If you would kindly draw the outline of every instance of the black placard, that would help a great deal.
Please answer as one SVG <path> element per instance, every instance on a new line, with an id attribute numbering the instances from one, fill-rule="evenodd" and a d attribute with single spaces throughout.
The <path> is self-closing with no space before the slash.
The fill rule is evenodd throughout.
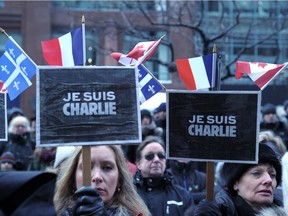
<path id="1" fill-rule="evenodd" d="M 261 92 L 245 92 L 221 91 L 217 92 L 199 91 L 167 91 L 168 121 L 167 151 L 169 158 L 180 159 L 189 159 L 201 161 L 228 161 L 252 163 L 258 161 L 258 152 L 259 116 L 260 110 Z"/>
<path id="2" fill-rule="evenodd" d="M 135 68 L 117 67 L 75 67 L 71 68 L 57 67 L 39 67 L 37 74 L 37 132 L 37 146 L 81 145 L 114 144 L 141 143 L 141 133 L 139 105 L 137 93 L 137 81 Z"/>

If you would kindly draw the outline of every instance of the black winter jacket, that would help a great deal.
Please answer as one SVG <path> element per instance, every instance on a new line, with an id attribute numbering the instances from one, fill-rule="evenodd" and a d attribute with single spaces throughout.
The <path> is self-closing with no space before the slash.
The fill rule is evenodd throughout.
<path id="1" fill-rule="evenodd" d="M 179 162 L 175 160 L 171 160 L 169 163 L 170 167 L 169 172 L 170 170 L 173 176 L 173 181 L 172 179 L 173 184 L 179 185 L 187 190 L 192 193 L 195 204 L 196 205 L 203 199 L 206 197 L 206 174 L 197 170 L 195 162 L 191 161 L 187 163 Z"/>
<path id="2" fill-rule="evenodd" d="M 194 216 L 254 216 L 257 214 L 247 202 L 241 197 L 237 195 L 235 196 L 231 196 L 227 191 L 223 190 L 220 190 L 216 195 L 215 200 L 211 201 L 207 200 L 202 200 L 196 208 L 194 214 Z M 274 204 L 280 206 L 281 202 L 274 200 Z"/>
<path id="3" fill-rule="evenodd" d="M 75 213 L 74 209 L 68 209 L 64 210 L 61 214 L 60 212 L 60 216 L 78 216 Z M 100 215 L 103 216 L 119 216 L 117 209 L 112 209 L 114 210 L 107 210 L 105 215 Z M 126 216 L 132 216 L 128 214 L 127 214 Z"/>
<path id="4" fill-rule="evenodd" d="M 55 187 L 56 178 L 57 176 L 55 174 L 46 172 L 26 171 L 9 171 L 5 172 L 1 171 L 0 174 L 0 215 L 11 216 L 56 216 L 56 212 L 54 206 L 53 199 Z"/>
<path id="5" fill-rule="evenodd" d="M 190 208 L 194 208 L 194 203 L 193 198 L 191 193 L 187 191 L 183 188 L 177 185 L 172 184 L 172 174 L 166 171 L 163 177 L 145 178 L 142 177 L 140 172 L 138 170 L 134 177 L 134 184 L 136 185 L 138 194 L 141 196 L 153 216 L 183 216 L 186 210 Z"/>

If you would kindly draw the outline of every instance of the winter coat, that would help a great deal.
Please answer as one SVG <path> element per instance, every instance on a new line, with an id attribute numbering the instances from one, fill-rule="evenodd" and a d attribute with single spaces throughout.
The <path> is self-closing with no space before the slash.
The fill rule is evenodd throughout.
<path id="1" fill-rule="evenodd" d="M 247 202 L 241 197 L 237 195 L 235 196 L 231 196 L 227 191 L 223 190 L 222 190 L 216 194 L 215 200 L 212 201 L 206 200 L 201 201 L 196 208 L 194 214 L 194 216 L 229 216 L 254 216 L 257 214 Z M 274 200 L 274 204 L 280 206 L 281 202 Z"/>
<path id="2" fill-rule="evenodd" d="M 163 131 L 164 130 L 160 127 L 157 127 L 155 123 L 153 121 L 151 124 L 147 125 L 141 126 L 142 132 L 142 140 L 143 140 L 148 136 L 157 136 L 162 137 Z"/>
<path id="3" fill-rule="evenodd" d="M 33 153 L 32 146 L 31 146 L 29 133 L 22 134 L 24 135 L 9 134 L 9 140 L 5 150 L 5 152 L 8 151 L 14 154 L 14 155 L 16 159 L 16 169 L 19 170 L 28 170 L 33 160 Z"/>
<path id="4" fill-rule="evenodd" d="M 205 190 L 206 188 L 206 174 L 203 172 L 198 171 L 196 168 L 195 162 L 190 162 L 186 163 L 180 162 L 173 160 L 172 159 L 169 163 L 170 166 L 169 171 L 171 171 L 173 178 L 172 182 L 175 184 L 179 185 L 187 190 L 193 194 L 193 196 L 195 204 L 198 204 L 201 200 L 205 198 L 206 194 Z"/>
<path id="5" fill-rule="evenodd" d="M 53 200 L 55 187 L 56 178 L 56 174 L 46 172 L 26 171 L 11 171 L 7 172 L 0 172 L 0 215 L 8 216 L 40 216 L 56 216 L 56 212 L 54 208 Z"/>
<path id="6" fill-rule="evenodd" d="M 104 215 L 100 215 L 103 216 L 135 216 L 137 215 L 131 215 L 127 213 L 127 215 L 120 215 L 117 210 L 117 208 L 113 208 L 115 209 L 110 209 L 106 210 L 106 214 Z M 59 216 L 76 216 L 74 209 L 66 209 L 66 210 L 62 212 Z M 140 213 L 139 215 L 136 216 L 142 216 Z"/>
<path id="7" fill-rule="evenodd" d="M 174 216 L 183 216 L 186 210 L 190 208 L 194 208 L 194 203 L 193 198 L 191 193 L 187 191 L 183 188 L 177 185 L 172 184 L 172 174 L 166 171 L 162 177 L 144 178 L 141 175 L 140 171 L 137 171 L 134 177 L 134 184 L 136 185 L 138 194 L 139 194 L 146 204 L 148 208 L 153 216 L 167 216 L 165 215 Z"/>
<path id="8" fill-rule="evenodd" d="M 167 124 L 166 119 L 163 120 L 159 119 L 158 119 L 156 120 L 155 121 L 156 126 L 162 128 L 163 132 L 162 134 L 162 138 L 164 141 L 165 144 L 166 142 L 166 122 Z"/>

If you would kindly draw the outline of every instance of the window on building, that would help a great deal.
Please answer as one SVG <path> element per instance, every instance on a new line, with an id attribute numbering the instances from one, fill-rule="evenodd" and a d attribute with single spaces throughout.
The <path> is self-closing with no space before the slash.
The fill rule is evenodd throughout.
<path id="1" fill-rule="evenodd" d="M 283 18 L 284 14 L 282 9 L 284 5 L 288 6 L 288 2 L 269 1 L 243 1 L 237 0 L 236 2 L 241 14 L 241 21 L 239 25 L 226 35 L 215 42 L 217 44 L 222 55 L 222 61 L 226 63 L 231 62 L 239 53 L 243 48 L 255 44 L 257 45 L 250 47 L 243 52 L 238 60 L 243 61 L 275 63 L 281 64 L 287 61 L 288 50 L 287 31 L 283 30 L 278 32 L 275 31 L 275 28 L 280 26 L 284 23 Z M 222 24 L 227 26 L 235 21 L 234 16 L 235 9 L 232 2 L 224 2 L 225 8 L 225 17 L 229 18 Z M 215 13 L 205 13 L 207 14 L 205 25 L 209 26 L 213 21 L 218 20 L 219 16 Z M 248 84 L 255 85 L 248 79 L 235 80 L 232 76 L 230 79 L 223 82 L 238 84 Z M 216 28 L 208 28 L 204 31 L 210 38 L 218 34 L 221 29 Z M 218 10 L 216 6 L 222 2 L 217 1 L 218 4 L 213 5 L 213 3 L 205 7 L 205 12 Z M 283 79 L 284 73 L 281 73 L 275 79 L 275 84 L 279 84 L 288 79 Z M 236 69 L 236 64 L 232 64 L 229 71 L 233 74 Z M 264 41 L 261 40 L 274 32 L 276 33 Z"/>
<path id="2" fill-rule="evenodd" d="M 17 42 L 20 47 L 22 46 L 22 37 L 20 31 L 10 31 L 9 29 L 5 29 L 5 31 L 9 33 L 9 36 L 13 36 L 11 37 Z M 2 35 L 1 34 L 0 41 L 0 57 L 5 51 L 5 45 L 7 41 L 8 38 L 6 36 Z"/>
<path id="3" fill-rule="evenodd" d="M 138 1 L 89 1 L 75 0 L 71 0 L 69 1 L 53 1 L 52 4 L 54 8 L 58 8 L 84 10 L 82 9 L 88 10 L 109 11 L 115 11 L 132 10 L 139 9 L 139 3 L 143 9 L 148 10 L 159 10 L 163 10 L 163 8 L 166 8 L 166 0 Z"/>
<path id="4" fill-rule="evenodd" d="M 217 1 L 208 1 L 207 3 L 207 7 L 209 12 L 219 12 L 220 10 L 220 3 Z"/>

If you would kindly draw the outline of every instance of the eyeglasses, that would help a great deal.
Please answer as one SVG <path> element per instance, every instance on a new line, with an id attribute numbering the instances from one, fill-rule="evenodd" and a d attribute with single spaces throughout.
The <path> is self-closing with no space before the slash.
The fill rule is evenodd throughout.
<path id="1" fill-rule="evenodd" d="M 161 160 L 165 159 L 165 154 L 161 152 L 155 153 L 151 153 L 153 152 L 146 154 L 144 157 L 145 159 L 149 161 L 153 160 L 155 155 L 157 154 L 158 158 Z"/>

